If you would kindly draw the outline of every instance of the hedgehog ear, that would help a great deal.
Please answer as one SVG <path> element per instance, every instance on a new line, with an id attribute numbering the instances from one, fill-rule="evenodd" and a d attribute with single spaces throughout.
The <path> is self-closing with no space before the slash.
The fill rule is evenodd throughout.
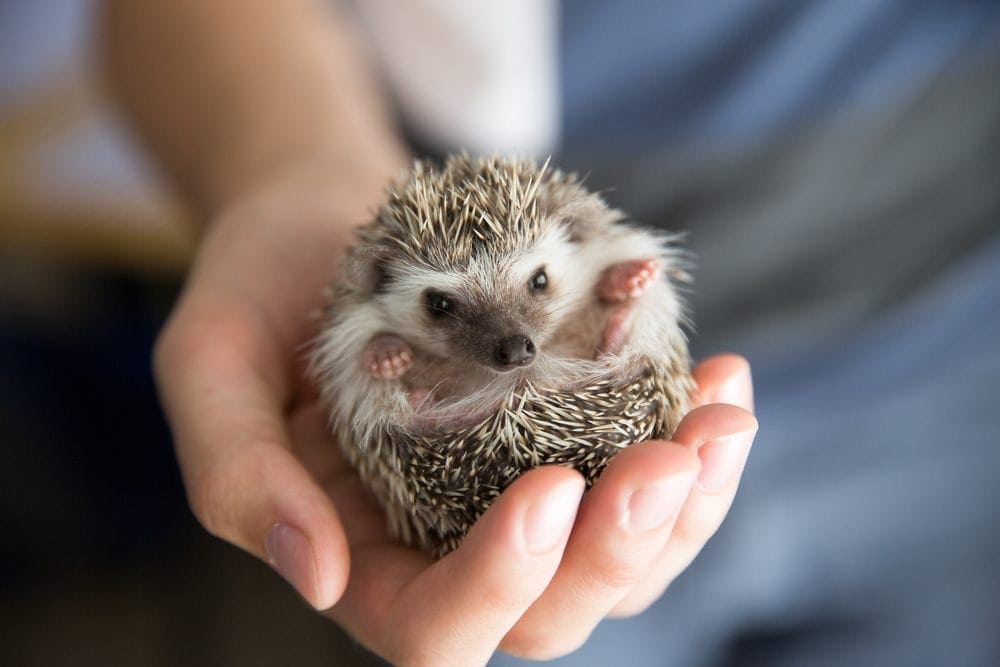
<path id="1" fill-rule="evenodd" d="M 383 255 L 376 253 L 372 253 L 366 259 L 362 285 L 367 293 L 373 295 L 383 294 L 390 288 L 393 278 L 388 258 Z"/>
<path id="2" fill-rule="evenodd" d="M 572 200 L 558 208 L 554 213 L 557 218 L 566 228 L 571 243 L 583 243 L 597 236 L 611 224 L 619 222 L 623 217 L 621 213 L 608 207 L 601 199 L 595 196 L 590 195 L 585 197 Z"/>
<path id="3" fill-rule="evenodd" d="M 383 258 L 379 258 L 373 263 L 372 274 L 369 279 L 372 293 L 377 294 L 383 294 L 387 291 L 389 286 L 393 279 L 388 270 L 388 262 Z"/>
<path id="4" fill-rule="evenodd" d="M 346 263 L 346 271 L 345 280 L 357 290 L 368 295 L 380 294 L 386 290 L 391 278 L 386 258 L 375 252 L 362 246 L 357 246 L 349 253 Z"/>

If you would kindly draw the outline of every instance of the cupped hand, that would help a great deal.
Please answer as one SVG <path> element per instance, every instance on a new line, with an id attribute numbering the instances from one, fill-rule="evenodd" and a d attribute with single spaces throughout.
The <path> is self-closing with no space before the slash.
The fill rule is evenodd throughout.
<path id="1" fill-rule="evenodd" d="M 584 497 L 582 476 L 570 469 L 546 466 L 522 475 L 487 511 L 457 550 L 437 561 L 390 540 L 381 517 L 327 433 L 325 414 L 304 378 L 304 348 L 314 331 L 323 292 L 350 240 L 345 224 L 363 220 L 368 213 L 358 193 L 284 183 L 230 207 L 208 230 L 184 292 L 156 347 L 155 371 L 192 509 L 204 526 L 212 533 L 271 563 L 313 607 L 323 610 L 362 643 L 395 663 L 424 665 L 484 664 L 497 647 L 533 659 L 563 655 L 579 646 L 604 616 L 637 614 L 654 601 L 697 554 L 721 523 L 733 498 L 756 429 L 748 364 L 738 356 L 724 355 L 700 363 L 694 372 L 699 388 L 695 404 L 671 441 L 650 441 L 625 449 Z"/>

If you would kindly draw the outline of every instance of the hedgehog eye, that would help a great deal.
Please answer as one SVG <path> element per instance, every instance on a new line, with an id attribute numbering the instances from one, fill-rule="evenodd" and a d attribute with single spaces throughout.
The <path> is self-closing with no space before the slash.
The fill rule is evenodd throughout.
<path id="1" fill-rule="evenodd" d="M 548 279 L 544 268 L 539 268 L 529 282 L 529 288 L 533 291 L 542 291 L 546 289 L 548 285 Z"/>
<path id="2" fill-rule="evenodd" d="M 432 317 L 439 318 L 445 315 L 450 314 L 454 311 L 454 304 L 445 294 L 434 291 L 427 291 L 425 298 L 425 304 L 428 311 Z"/>

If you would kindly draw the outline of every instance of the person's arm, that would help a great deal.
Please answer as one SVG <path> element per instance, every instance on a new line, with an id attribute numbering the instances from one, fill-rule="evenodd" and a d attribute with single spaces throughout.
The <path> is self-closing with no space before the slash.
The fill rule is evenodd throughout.
<path id="1" fill-rule="evenodd" d="M 437 562 L 390 539 L 383 520 L 328 434 L 326 417 L 303 373 L 304 347 L 315 333 L 315 312 L 349 241 L 351 227 L 365 220 L 405 157 L 375 87 L 346 31 L 320 0 L 109 0 L 105 11 L 106 45 L 112 81 L 148 143 L 201 212 L 208 226 L 183 294 L 158 341 L 153 364 L 192 510 L 210 532 L 271 563 L 313 606 L 324 610 L 362 643 L 392 661 L 404 664 L 481 664 L 499 647 L 532 658 L 551 657 L 573 651 L 604 616 L 636 613 L 647 607 L 695 556 L 725 516 L 756 428 L 755 418 L 739 407 L 709 404 L 687 415 L 672 442 L 641 442 L 618 455 L 581 504 L 583 479 L 575 470 L 550 466 L 527 472 L 491 506 L 458 549 Z M 696 367 L 700 403 L 732 403 L 751 410 L 750 370 L 740 358 L 723 356 Z"/>
<path id="2" fill-rule="evenodd" d="M 314 169 L 371 198 L 378 196 L 387 176 L 393 176 L 407 155 L 390 121 L 390 114 L 349 29 L 322 1 L 310 0 L 109 0 L 104 13 L 105 56 L 112 83 L 145 138 L 185 192 L 208 216 L 218 212 L 226 203 L 288 169 Z"/>

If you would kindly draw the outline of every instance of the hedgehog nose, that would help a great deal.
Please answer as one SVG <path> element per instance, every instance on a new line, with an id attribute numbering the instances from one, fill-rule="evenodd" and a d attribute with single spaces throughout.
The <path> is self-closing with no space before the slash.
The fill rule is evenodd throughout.
<path id="1" fill-rule="evenodd" d="M 532 360 L 536 351 L 534 343 L 527 337 L 519 335 L 502 338 L 497 344 L 494 351 L 494 360 L 501 369 L 505 370 L 515 366 L 523 366 L 529 364 Z"/>

